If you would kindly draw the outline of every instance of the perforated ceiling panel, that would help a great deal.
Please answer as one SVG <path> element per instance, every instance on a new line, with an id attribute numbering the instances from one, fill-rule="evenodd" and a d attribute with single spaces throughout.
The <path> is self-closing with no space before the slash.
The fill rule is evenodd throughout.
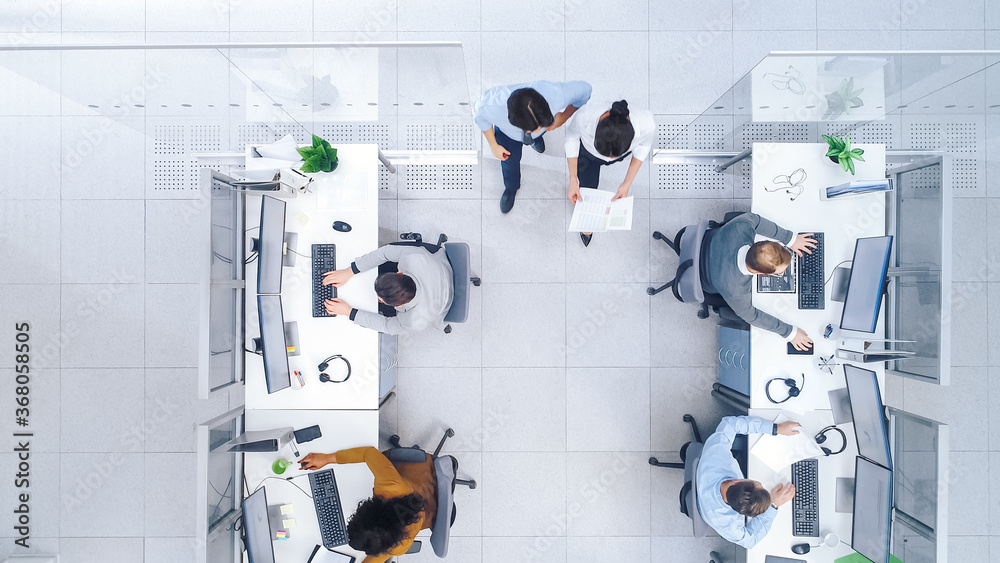
<path id="1" fill-rule="evenodd" d="M 910 147 L 922 149 L 942 151 L 953 155 L 952 166 L 952 185 L 957 196 L 985 195 L 986 189 L 984 169 L 985 147 L 985 124 L 983 119 L 970 117 L 963 119 L 956 117 L 916 116 L 904 120 L 905 126 L 904 138 Z"/>
<path id="2" fill-rule="evenodd" d="M 195 124 L 161 123 L 152 125 L 151 155 L 152 163 L 151 179 L 148 177 L 148 185 L 156 192 L 181 192 L 198 190 L 202 169 L 210 166 L 199 164 L 190 155 L 195 153 L 224 151 L 228 144 L 222 140 L 223 127 L 218 124 Z M 211 166 L 213 169 L 220 170 L 219 166 Z"/>
<path id="3" fill-rule="evenodd" d="M 464 123 L 406 123 L 402 129 L 404 136 L 401 144 L 410 150 L 467 150 L 475 148 L 475 130 L 472 125 Z M 402 178 L 405 183 L 402 188 L 409 192 L 425 194 L 438 190 L 453 192 L 475 190 L 475 165 L 406 165 Z"/>

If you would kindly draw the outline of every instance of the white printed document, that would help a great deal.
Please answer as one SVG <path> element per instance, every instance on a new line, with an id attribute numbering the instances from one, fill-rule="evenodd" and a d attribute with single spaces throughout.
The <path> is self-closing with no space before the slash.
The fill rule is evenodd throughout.
<path id="1" fill-rule="evenodd" d="M 604 191 L 591 188 L 580 188 L 581 199 L 575 204 L 569 228 L 569 232 L 603 232 L 611 230 L 630 230 L 632 225 L 633 207 L 633 197 L 631 196 L 611 202 L 615 192 Z"/>
<path id="2" fill-rule="evenodd" d="M 749 448 L 749 453 L 760 460 L 774 471 L 779 472 L 796 462 L 805 459 L 822 456 L 823 452 L 811 436 L 805 431 L 803 427 L 799 427 L 799 433 L 792 436 L 773 436 L 769 434 L 760 435 L 754 444 Z M 786 421 L 787 417 L 781 414 L 773 421 L 777 424 Z"/>

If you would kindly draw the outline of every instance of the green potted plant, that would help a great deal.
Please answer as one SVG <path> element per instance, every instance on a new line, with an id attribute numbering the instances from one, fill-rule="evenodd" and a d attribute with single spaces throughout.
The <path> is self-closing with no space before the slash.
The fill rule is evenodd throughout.
<path id="1" fill-rule="evenodd" d="M 863 102 L 859 96 L 865 90 L 862 88 L 854 91 L 853 77 L 843 80 L 841 86 L 838 90 L 826 95 L 828 107 L 822 119 L 835 119 L 844 113 L 849 114 L 850 109 L 855 109 L 863 106 Z"/>
<path id="2" fill-rule="evenodd" d="M 337 149 L 331 147 L 330 143 L 313 134 L 312 137 L 312 147 L 301 147 L 296 149 L 304 162 L 300 170 L 305 173 L 327 172 L 331 172 L 337 168 L 338 164 Z"/>
<path id="3" fill-rule="evenodd" d="M 844 171 L 848 171 L 854 176 L 855 170 L 854 160 L 865 162 L 863 156 L 864 150 L 860 148 L 851 148 L 850 139 L 849 135 L 844 137 L 823 135 L 829 147 L 826 156 L 835 163 L 840 164 Z"/>

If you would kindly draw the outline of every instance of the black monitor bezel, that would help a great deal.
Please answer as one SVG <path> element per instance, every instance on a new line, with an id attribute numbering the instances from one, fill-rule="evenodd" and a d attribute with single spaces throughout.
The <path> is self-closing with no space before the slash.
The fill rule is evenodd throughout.
<path id="1" fill-rule="evenodd" d="M 266 488 L 262 487 L 245 498 L 241 504 L 241 512 L 243 521 L 242 532 L 242 537 L 245 550 L 248 555 L 248 561 L 251 563 L 276 563 L 273 542 L 270 525 L 270 520 L 267 513 L 267 501 L 265 489 Z M 246 513 L 246 501 L 253 498 L 259 493 L 262 497 L 265 509 L 265 520 L 268 530 L 268 540 L 266 543 L 270 551 L 270 558 L 266 559 L 267 554 L 252 554 L 250 547 L 249 535 L 247 531 L 247 525 L 248 521 Z M 262 561 L 259 557 L 262 555 L 265 557 Z"/>
<path id="2" fill-rule="evenodd" d="M 260 218 L 258 230 L 259 249 L 257 259 L 257 293 L 271 295 L 281 293 L 283 260 L 283 253 L 279 253 L 277 271 L 278 284 L 277 291 L 262 291 L 260 285 L 261 275 L 266 263 L 270 263 L 271 258 L 265 258 L 264 252 L 265 220 L 265 205 L 280 205 L 282 210 L 281 217 L 281 240 L 279 244 L 280 249 L 284 247 L 285 233 L 286 213 L 287 205 L 285 201 L 275 198 L 267 196 L 262 196 Z M 269 200 L 274 203 L 268 203 Z"/>
<path id="3" fill-rule="evenodd" d="M 888 421 L 885 415 L 885 405 L 882 399 L 876 372 L 851 364 L 844 364 L 844 369 L 845 385 L 847 389 L 848 397 L 848 403 L 851 410 L 851 424 L 854 429 L 855 443 L 859 455 L 872 462 L 891 470 L 893 469 L 892 457 L 889 433 L 889 426 Z M 880 407 L 879 416 L 879 420 L 881 424 L 883 433 L 887 466 L 883 466 L 881 463 L 863 455 L 860 450 L 860 440 L 858 434 L 858 428 L 854 421 L 855 420 L 853 399 L 851 401 L 851 387 L 849 378 L 847 372 L 849 368 L 859 370 L 870 374 L 874 385 L 875 395 Z"/>
<path id="4" fill-rule="evenodd" d="M 883 561 L 875 561 L 859 551 L 855 548 L 855 525 L 856 519 L 854 516 L 857 510 L 858 495 L 855 495 L 853 500 L 852 509 L 851 548 L 857 553 L 872 563 L 890 563 L 892 555 L 892 516 L 894 508 L 894 474 L 893 470 L 882 465 L 863 456 L 857 455 L 855 463 L 855 492 L 857 487 L 856 480 L 858 473 L 858 468 L 860 463 L 867 463 L 879 469 L 886 471 L 889 476 L 889 481 L 887 493 L 888 509 L 886 513 L 886 528 L 887 532 L 885 540 L 885 552 L 886 556 Z"/>
<path id="5" fill-rule="evenodd" d="M 879 312 L 881 309 L 885 287 L 886 277 L 892 254 L 893 243 L 894 239 L 893 235 L 886 235 L 874 237 L 863 237 L 856 240 L 854 253 L 852 257 L 851 273 L 847 281 L 840 323 L 840 329 L 866 333 L 874 333 L 878 323 Z M 848 301 L 850 297 L 851 280 L 853 279 L 854 271 L 859 245 L 862 240 L 869 240 L 872 239 L 888 239 L 887 250 L 883 264 L 878 293 L 871 322 L 870 329 L 862 329 L 845 326 L 845 319 L 848 308 Z"/>
<path id="6" fill-rule="evenodd" d="M 265 384 L 269 395 L 281 390 L 288 389 L 291 385 L 291 371 L 288 363 L 287 346 L 287 342 L 285 338 L 283 314 L 283 308 L 280 295 L 267 294 L 257 296 L 258 306 L 258 328 L 260 333 L 261 343 L 261 355 L 263 362 Z M 282 321 L 281 326 L 282 349 L 286 351 L 283 355 L 285 363 L 286 371 L 288 374 L 287 384 L 277 387 L 272 387 L 272 378 L 268 366 L 268 359 L 265 353 L 266 347 L 263 328 L 264 327 L 263 310 L 264 305 L 262 299 L 273 299 L 277 301 L 278 311 Z"/>

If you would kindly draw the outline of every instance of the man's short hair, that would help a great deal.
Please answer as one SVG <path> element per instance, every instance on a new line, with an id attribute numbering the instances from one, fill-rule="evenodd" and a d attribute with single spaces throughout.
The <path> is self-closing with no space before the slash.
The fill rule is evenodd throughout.
<path id="1" fill-rule="evenodd" d="M 376 293 L 379 298 L 388 305 L 393 306 L 400 306 L 411 301 L 415 297 L 416 288 L 414 280 L 405 274 L 397 273 L 386 273 L 381 275 L 376 279 L 375 288 Z"/>
<path id="2" fill-rule="evenodd" d="M 772 241 L 761 241 L 752 245 L 746 255 L 746 265 L 756 271 L 768 275 L 773 274 L 781 268 L 785 267 L 790 264 L 792 256 L 790 251 L 779 243 Z"/>
<path id="3" fill-rule="evenodd" d="M 507 101 L 508 119 L 511 124 L 527 132 L 534 131 L 540 127 L 549 127 L 554 121 L 554 117 L 547 102 L 541 94 L 532 88 L 521 88 L 512 92 Z"/>
<path id="4" fill-rule="evenodd" d="M 764 513 L 771 506 L 771 500 L 769 492 L 765 489 L 757 487 L 754 481 L 746 480 L 742 480 L 730 486 L 726 494 L 726 503 L 740 514 L 750 517 L 755 517 Z"/>

